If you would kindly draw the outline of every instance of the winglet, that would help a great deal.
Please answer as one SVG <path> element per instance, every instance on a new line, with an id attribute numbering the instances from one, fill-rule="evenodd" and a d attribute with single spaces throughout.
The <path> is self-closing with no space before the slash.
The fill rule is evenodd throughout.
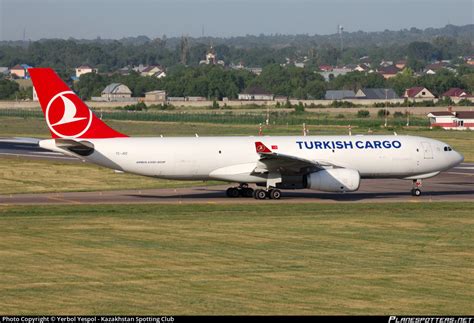
<path id="1" fill-rule="evenodd" d="M 272 153 L 272 151 L 268 148 L 261 142 L 255 142 L 256 152 L 261 154 L 265 154 Z"/>

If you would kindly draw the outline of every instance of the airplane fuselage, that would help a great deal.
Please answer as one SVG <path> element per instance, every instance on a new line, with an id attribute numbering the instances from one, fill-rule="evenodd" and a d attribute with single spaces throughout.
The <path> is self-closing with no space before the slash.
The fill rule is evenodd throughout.
<path id="1" fill-rule="evenodd" d="M 306 136 L 296 137 L 292 136 L 258 137 L 209 137 L 139 138 L 83 139 L 94 144 L 95 149 L 91 156 L 81 157 L 90 162 L 121 171 L 147 176 L 168 179 L 193 180 L 220 180 L 236 182 L 255 183 L 265 182 L 266 178 L 264 174 L 254 174 L 260 158 L 256 152 L 254 143 L 257 139 L 276 152 L 330 165 L 357 170 L 362 178 L 390 178 L 421 179 L 436 175 L 441 171 L 451 168 L 462 160 L 462 155 L 453 150 L 447 150 L 448 145 L 439 141 L 423 137 L 405 136 L 355 135 L 357 136 Z M 40 144 L 43 148 L 69 153 L 54 146 L 54 140 L 44 140 Z"/>

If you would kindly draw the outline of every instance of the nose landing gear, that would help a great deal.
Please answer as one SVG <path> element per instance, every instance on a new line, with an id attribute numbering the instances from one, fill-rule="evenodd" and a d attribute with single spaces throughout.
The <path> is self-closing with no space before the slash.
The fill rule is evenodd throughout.
<path id="1" fill-rule="evenodd" d="M 411 193 L 412 196 L 417 196 L 415 197 L 421 196 L 421 189 L 422 183 L 421 179 L 417 179 L 419 180 L 413 180 L 413 183 Z"/>

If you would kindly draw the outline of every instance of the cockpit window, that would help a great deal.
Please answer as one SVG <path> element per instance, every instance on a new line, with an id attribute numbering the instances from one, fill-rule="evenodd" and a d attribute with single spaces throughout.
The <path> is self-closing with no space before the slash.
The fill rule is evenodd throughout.
<path id="1" fill-rule="evenodd" d="M 452 148 L 448 146 L 445 146 L 444 149 L 444 151 L 452 151 Z"/>

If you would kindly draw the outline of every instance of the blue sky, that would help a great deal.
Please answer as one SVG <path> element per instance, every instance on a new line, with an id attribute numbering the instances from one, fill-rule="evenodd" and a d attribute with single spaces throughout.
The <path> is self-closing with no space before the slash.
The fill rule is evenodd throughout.
<path id="1" fill-rule="evenodd" d="M 449 23 L 457 25 L 474 24 L 473 0 L 303 0 L 135 0 L 0 0 L 0 40 L 21 40 L 25 29 L 27 39 L 54 38 L 120 38 L 126 36 L 146 35 L 151 37 L 191 35 L 199 37 L 202 33 L 202 25 L 206 36 L 237 36 L 249 34 L 270 34 L 274 33 L 291 34 L 330 34 L 336 32 L 337 24 L 342 24 L 346 31 L 381 31 L 386 29 L 395 30 L 413 27 L 421 28 L 432 27 L 442 27 Z"/>

